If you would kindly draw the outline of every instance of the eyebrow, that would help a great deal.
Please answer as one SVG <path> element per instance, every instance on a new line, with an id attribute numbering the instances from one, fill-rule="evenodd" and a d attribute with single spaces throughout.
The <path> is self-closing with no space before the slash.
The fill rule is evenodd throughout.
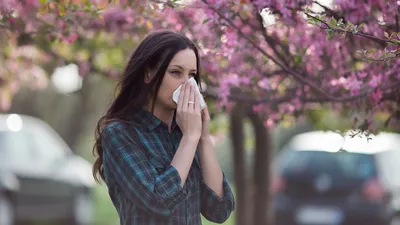
<path id="1" fill-rule="evenodd" d="M 170 65 L 172 66 L 170 67 L 175 66 L 181 69 L 182 71 L 183 69 L 183 67 L 179 65 Z M 198 71 L 195 69 L 191 69 L 193 70 L 189 70 L 192 71 Z"/>

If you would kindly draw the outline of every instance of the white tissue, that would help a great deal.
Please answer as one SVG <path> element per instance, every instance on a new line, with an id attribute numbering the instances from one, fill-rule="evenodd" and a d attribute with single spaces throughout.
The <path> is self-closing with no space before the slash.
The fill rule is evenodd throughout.
<path id="1" fill-rule="evenodd" d="M 200 97 L 200 105 L 201 109 L 204 109 L 206 106 L 204 99 L 200 91 L 196 81 L 192 76 L 191 78 L 186 81 L 185 83 L 191 82 L 189 83 L 193 84 L 196 89 L 196 90 Z M 178 100 L 179 98 L 180 92 L 182 85 L 180 85 L 174 92 L 172 98 L 174 102 L 178 104 Z"/>

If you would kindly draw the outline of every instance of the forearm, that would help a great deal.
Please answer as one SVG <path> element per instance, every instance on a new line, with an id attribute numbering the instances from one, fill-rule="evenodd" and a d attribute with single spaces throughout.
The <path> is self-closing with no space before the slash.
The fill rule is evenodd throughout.
<path id="1" fill-rule="evenodd" d="M 175 154 L 171 163 L 171 165 L 175 167 L 179 174 L 181 178 L 181 187 L 185 186 L 184 185 L 190 169 L 199 140 L 199 138 L 191 137 L 187 136 L 183 136 L 183 137 L 180 142 L 179 146 Z"/>
<path id="2" fill-rule="evenodd" d="M 223 194 L 223 174 L 217 159 L 216 153 L 214 148 L 214 144 L 212 142 L 210 136 L 205 138 L 200 139 L 199 154 L 201 163 L 203 179 L 206 185 L 212 189 L 218 196 L 222 198 Z"/>

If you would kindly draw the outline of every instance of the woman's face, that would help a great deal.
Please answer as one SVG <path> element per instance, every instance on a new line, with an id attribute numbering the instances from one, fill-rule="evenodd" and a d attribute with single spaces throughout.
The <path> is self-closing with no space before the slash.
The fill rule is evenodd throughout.
<path id="1" fill-rule="evenodd" d="M 182 84 L 186 82 L 190 78 L 195 76 L 197 72 L 197 61 L 196 56 L 193 50 L 188 48 L 178 52 L 172 59 L 168 66 L 160 87 L 156 101 L 156 104 L 164 108 L 169 109 L 176 109 L 177 105 L 172 99 L 173 92 Z"/>

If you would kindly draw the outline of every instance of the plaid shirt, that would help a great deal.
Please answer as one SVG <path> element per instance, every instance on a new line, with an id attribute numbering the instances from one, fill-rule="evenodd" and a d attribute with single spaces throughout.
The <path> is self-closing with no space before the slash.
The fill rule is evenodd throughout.
<path id="1" fill-rule="evenodd" d="M 104 171 L 106 184 L 108 188 L 110 197 L 119 215 L 121 225 L 201 225 L 201 214 L 207 219 L 213 222 L 222 223 L 228 218 L 235 207 L 234 197 L 225 175 L 223 177 L 223 184 L 224 196 L 221 198 L 203 182 L 198 152 L 197 151 L 183 189 L 181 185 L 181 179 L 176 169 L 170 163 L 179 145 L 182 134 L 174 119 L 170 133 L 166 124 L 162 122 L 150 112 L 142 109 L 138 114 L 129 119 L 128 123 L 118 122 L 112 122 L 104 130 L 102 137 Z"/>

